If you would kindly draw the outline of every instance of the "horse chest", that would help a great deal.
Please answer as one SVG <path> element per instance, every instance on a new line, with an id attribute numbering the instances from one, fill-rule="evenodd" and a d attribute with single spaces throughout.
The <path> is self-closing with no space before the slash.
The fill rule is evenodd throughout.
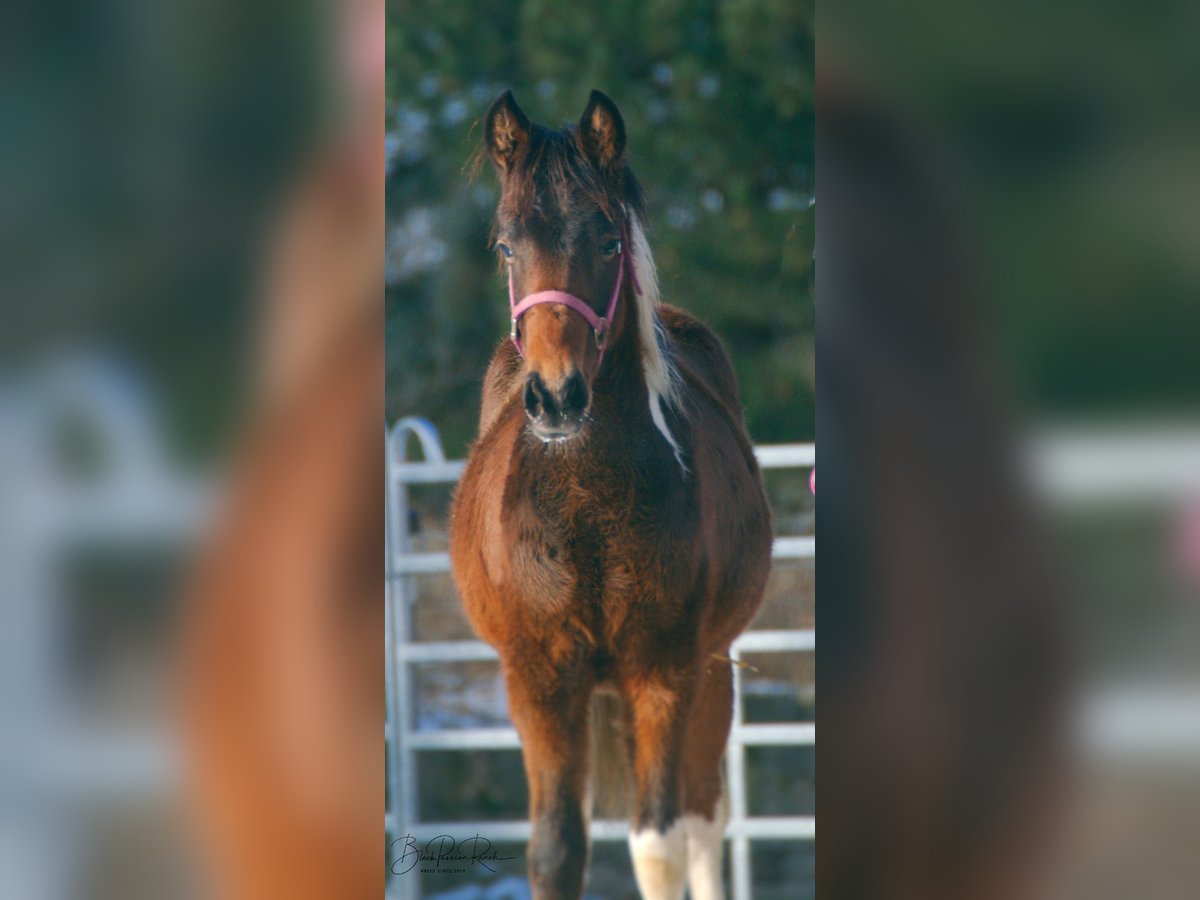
<path id="1" fill-rule="evenodd" d="M 567 517 L 559 512 L 530 510 L 522 518 L 522 525 L 509 550 L 509 568 L 512 584 L 523 601 L 533 606 L 561 608 L 570 605 L 576 607 L 598 604 L 604 596 L 607 564 L 617 551 L 611 529 L 589 517 Z"/>
<path id="2" fill-rule="evenodd" d="M 662 576 L 661 559 L 672 556 L 671 545 L 679 543 L 679 529 L 667 527 L 668 510 L 658 508 L 654 497 L 640 497 L 630 491 L 628 483 L 616 478 L 608 480 L 530 483 L 507 513 L 515 539 L 508 545 L 508 577 L 516 602 L 543 612 L 556 612 L 600 624 L 623 620 L 629 606 L 648 593 L 656 593 L 655 581 Z"/>

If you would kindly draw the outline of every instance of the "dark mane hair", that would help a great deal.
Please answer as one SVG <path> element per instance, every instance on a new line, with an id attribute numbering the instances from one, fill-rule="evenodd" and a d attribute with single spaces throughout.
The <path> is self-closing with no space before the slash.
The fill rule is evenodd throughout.
<path id="1" fill-rule="evenodd" d="M 565 208 L 575 196 L 596 204 L 610 219 L 617 220 L 622 201 L 629 216 L 638 220 L 646 230 L 645 199 L 641 186 L 627 162 L 622 161 L 610 172 L 597 166 L 584 150 L 577 125 L 568 123 L 556 130 L 532 122 L 528 150 L 517 159 L 513 173 L 504 182 L 513 184 L 514 190 L 501 203 L 519 219 L 540 207 L 540 198 L 549 193 Z M 482 141 L 470 160 L 470 173 L 473 180 L 488 157 L 486 141 Z"/>

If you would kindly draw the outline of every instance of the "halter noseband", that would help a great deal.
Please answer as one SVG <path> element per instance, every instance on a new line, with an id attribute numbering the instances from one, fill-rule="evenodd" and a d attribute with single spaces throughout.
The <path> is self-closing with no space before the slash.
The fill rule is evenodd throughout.
<path id="1" fill-rule="evenodd" d="M 551 290 L 538 292 L 525 296 L 520 302 L 516 302 L 511 265 L 508 271 L 508 281 L 511 317 L 510 338 L 520 355 L 524 357 L 524 351 L 517 333 L 520 319 L 532 307 L 547 303 L 563 304 L 583 317 L 592 329 L 599 354 L 598 365 L 602 363 L 607 344 L 609 332 L 623 283 L 624 269 L 628 267 L 631 281 L 638 295 L 642 293 L 629 245 L 627 227 L 623 222 L 621 248 L 618 254 L 622 260 L 612 292 L 603 317 L 597 316 L 593 309 L 584 300 L 563 291 Z"/>

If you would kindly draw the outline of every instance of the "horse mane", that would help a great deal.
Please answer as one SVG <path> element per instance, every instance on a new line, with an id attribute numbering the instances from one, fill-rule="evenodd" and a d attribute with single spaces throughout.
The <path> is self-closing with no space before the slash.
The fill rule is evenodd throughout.
<path id="1" fill-rule="evenodd" d="M 630 288 L 636 315 L 640 355 L 652 422 L 666 440 L 683 472 L 687 471 L 682 449 L 666 421 L 667 409 L 680 409 L 679 377 L 671 356 L 667 336 L 658 314 L 660 294 L 657 270 L 647 236 L 644 192 L 627 161 L 610 174 L 598 169 L 584 152 L 577 125 L 569 124 L 556 131 L 532 122 L 528 150 L 517 159 L 511 188 L 500 203 L 517 217 L 540 206 L 539 191 L 549 191 L 564 209 L 579 194 L 597 205 L 612 220 L 622 208 L 628 225 L 630 249 L 641 292 Z M 486 147 L 481 144 L 472 162 L 472 177 L 487 157 Z M 498 221 L 493 223 L 491 239 L 496 241 Z"/>
<path id="2" fill-rule="evenodd" d="M 632 246 L 630 250 L 642 293 L 632 291 L 637 316 L 642 366 L 652 420 L 670 446 L 677 461 L 683 471 L 687 471 L 681 448 L 672 434 L 665 417 L 667 408 L 679 409 L 679 377 L 668 348 L 667 337 L 658 314 L 660 299 L 657 271 L 640 213 L 630 207 L 629 212 L 629 235 Z"/>

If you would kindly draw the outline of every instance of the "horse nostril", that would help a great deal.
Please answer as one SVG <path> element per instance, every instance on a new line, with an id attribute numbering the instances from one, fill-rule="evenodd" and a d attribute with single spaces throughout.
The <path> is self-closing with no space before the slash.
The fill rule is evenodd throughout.
<path id="1" fill-rule="evenodd" d="M 567 378 L 560 389 L 560 406 L 563 413 L 567 415 L 581 415 L 588 406 L 589 398 L 589 393 L 587 385 L 581 374 L 577 370 Z"/>
<path id="2" fill-rule="evenodd" d="M 540 376 L 536 373 L 531 373 L 527 379 L 523 396 L 524 408 L 529 416 L 536 419 L 544 413 L 553 411 L 553 401 Z"/>

